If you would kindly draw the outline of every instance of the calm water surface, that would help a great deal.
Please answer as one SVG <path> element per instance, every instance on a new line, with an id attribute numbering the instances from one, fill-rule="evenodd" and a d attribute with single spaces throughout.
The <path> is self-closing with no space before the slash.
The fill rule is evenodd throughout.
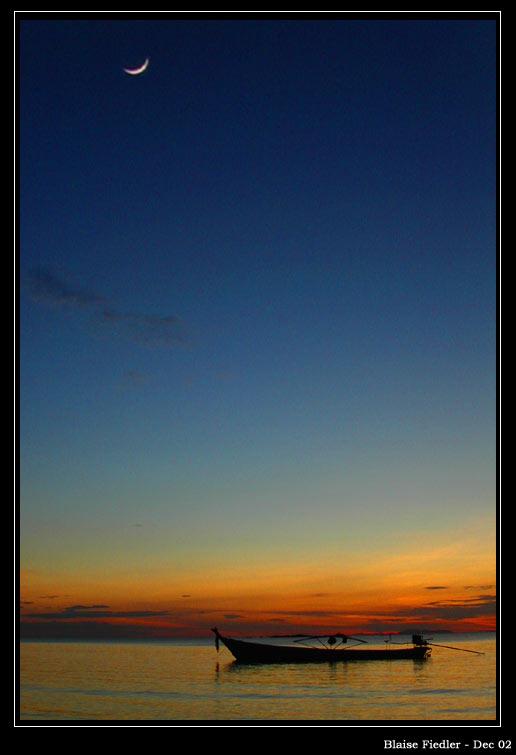
<path id="1" fill-rule="evenodd" d="M 434 641 L 484 652 L 482 656 L 435 648 L 429 661 L 371 661 L 325 664 L 242 666 L 235 664 L 225 648 L 217 655 L 212 643 L 183 640 L 160 642 L 23 642 L 21 646 L 21 719 L 84 720 L 326 720 L 345 721 L 494 720 L 496 714 L 495 639 L 493 634 L 472 635 L 434 635 Z"/>

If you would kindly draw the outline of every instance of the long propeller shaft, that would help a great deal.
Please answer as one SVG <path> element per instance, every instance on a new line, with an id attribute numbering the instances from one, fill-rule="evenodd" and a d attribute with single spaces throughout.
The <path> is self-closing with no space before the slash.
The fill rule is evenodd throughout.
<path id="1" fill-rule="evenodd" d="M 429 642 L 427 644 L 434 646 L 450 649 L 451 649 L 463 652 L 467 652 L 477 654 L 484 655 L 484 653 L 482 652 L 460 648 Z"/>

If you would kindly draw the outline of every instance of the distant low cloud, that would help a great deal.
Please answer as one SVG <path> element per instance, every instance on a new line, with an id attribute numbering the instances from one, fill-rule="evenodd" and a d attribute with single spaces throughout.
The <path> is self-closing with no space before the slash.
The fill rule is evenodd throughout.
<path id="1" fill-rule="evenodd" d="M 416 619 L 419 618 L 427 618 L 451 620 L 467 619 L 476 618 L 488 615 L 494 615 L 496 612 L 496 595 L 479 595 L 469 599 L 451 599 L 436 601 L 432 601 L 422 606 L 418 606 L 406 611 L 401 611 L 397 612 L 397 616 L 404 616 Z"/>
<path id="2" fill-rule="evenodd" d="M 85 288 L 73 285 L 64 280 L 53 271 L 43 268 L 38 268 L 29 274 L 29 290 L 34 301 L 49 306 L 66 310 L 88 310 L 93 313 L 95 326 L 109 332 L 113 335 L 125 337 L 141 345 L 152 348 L 162 347 L 167 348 L 183 343 L 187 340 L 183 323 L 176 315 L 118 311 L 107 298 Z"/>
<path id="3" fill-rule="evenodd" d="M 94 604 L 92 605 L 76 605 L 64 608 L 63 611 L 77 611 L 81 610 L 100 609 L 105 609 L 109 608 L 109 605 L 101 604 Z"/>
<path id="4" fill-rule="evenodd" d="M 465 598 L 449 599 L 437 601 L 433 601 L 425 605 L 428 606 L 451 606 L 455 605 L 468 606 L 480 606 L 489 605 L 496 602 L 496 595 L 487 594 L 489 595 L 481 595 L 470 598 Z"/>
<path id="5" fill-rule="evenodd" d="M 426 586 L 425 589 L 428 590 L 441 590 L 448 589 L 448 587 L 446 586 L 442 586 L 438 585 L 436 586 Z"/>
<path id="6" fill-rule="evenodd" d="M 347 615 L 347 611 L 333 610 L 279 610 L 267 612 L 273 615 L 297 617 L 319 617 L 342 616 Z"/>
<path id="7" fill-rule="evenodd" d="M 52 620 L 75 619 L 95 619 L 104 618 L 108 619 L 127 618 L 141 618 L 165 616 L 169 615 L 170 611 L 153 611 L 149 610 L 131 611 L 115 611 L 91 609 L 95 607 L 81 606 L 73 606 L 60 611 L 25 614 L 25 618 L 32 618 Z"/>
<path id="8" fill-rule="evenodd" d="M 256 619 L 262 614 L 268 616 L 268 621 L 276 622 L 288 620 L 289 626 L 297 619 L 310 619 L 314 620 L 331 618 L 343 622 L 360 622 L 364 627 L 370 628 L 373 623 L 377 629 L 409 620 L 416 624 L 427 620 L 438 621 L 444 620 L 453 621 L 494 615 L 496 611 L 496 596 L 489 594 L 483 594 L 470 598 L 461 598 L 431 601 L 422 605 L 415 605 L 394 611 L 372 611 L 370 616 L 358 615 L 354 612 L 343 610 L 296 610 L 248 611 L 238 614 L 238 618 L 246 617 Z M 211 613 L 221 613 L 227 618 L 226 614 L 221 610 L 212 609 Z"/>

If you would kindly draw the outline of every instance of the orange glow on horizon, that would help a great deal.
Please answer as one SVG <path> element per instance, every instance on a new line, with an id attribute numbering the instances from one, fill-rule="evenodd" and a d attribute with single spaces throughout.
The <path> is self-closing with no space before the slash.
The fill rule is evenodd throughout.
<path id="1" fill-rule="evenodd" d="M 32 568 L 22 571 L 21 584 L 23 622 L 58 625 L 101 624 L 159 636 L 205 636 L 211 626 L 217 625 L 234 634 L 285 633 L 300 631 L 398 631 L 404 627 L 469 631 L 492 630 L 496 627 L 494 560 L 495 549 L 484 524 L 463 531 L 461 541 L 452 535 L 435 546 L 433 533 L 402 542 L 398 550 L 387 547 L 367 555 L 338 549 L 307 553 L 303 559 L 293 557 L 273 560 L 251 553 L 248 562 L 214 559 L 210 567 L 188 566 L 174 570 L 158 564 L 137 572 L 99 569 L 63 574 L 56 570 Z"/>

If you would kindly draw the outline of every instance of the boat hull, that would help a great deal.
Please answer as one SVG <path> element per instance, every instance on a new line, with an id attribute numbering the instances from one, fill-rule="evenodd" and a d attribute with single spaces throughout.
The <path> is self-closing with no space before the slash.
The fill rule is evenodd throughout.
<path id="1" fill-rule="evenodd" d="M 333 649 L 268 645 L 227 638 L 219 635 L 219 639 L 231 653 L 239 663 L 299 663 L 356 661 L 385 660 L 425 660 L 430 653 L 430 649 L 425 647 L 364 649 Z"/>

